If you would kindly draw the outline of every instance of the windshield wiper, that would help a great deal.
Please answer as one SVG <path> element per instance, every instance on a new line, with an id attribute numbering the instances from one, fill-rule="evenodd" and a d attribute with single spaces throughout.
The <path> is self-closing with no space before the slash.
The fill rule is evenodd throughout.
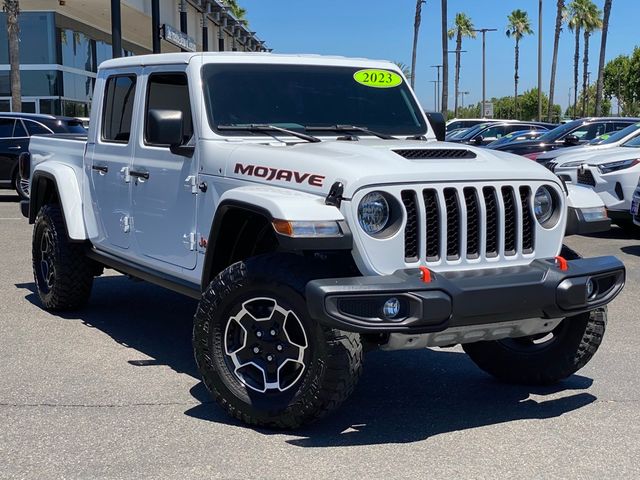
<path id="1" fill-rule="evenodd" d="M 373 131 L 365 127 L 350 125 L 333 125 L 331 126 L 305 126 L 305 131 L 322 131 L 345 132 L 361 132 L 369 134 L 385 140 L 399 140 L 395 137 L 387 134 Z"/>
<path id="2" fill-rule="evenodd" d="M 218 125 L 217 130 L 238 131 L 246 131 L 265 132 L 274 131 L 288 134 L 313 143 L 322 142 L 319 138 L 310 135 L 269 124 L 247 124 L 249 125 L 241 124 L 238 125 L 232 124 L 226 125 Z"/>

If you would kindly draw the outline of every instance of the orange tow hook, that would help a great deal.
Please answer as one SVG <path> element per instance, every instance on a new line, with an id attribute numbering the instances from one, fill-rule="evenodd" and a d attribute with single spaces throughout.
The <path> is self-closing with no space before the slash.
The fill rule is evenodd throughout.
<path id="1" fill-rule="evenodd" d="M 568 263 L 566 259 L 565 259 L 561 256 L 556 256 L 555 259 L 556 263 L 561 271 L 567 271 L 568 269 Z"/>
<path id="2" fill-rule="evenodd" d="M 427 268 L 423 266 L 420 266 L 419 268 L 421 272 L 421 280 L 425 283 L 430 283 L 432 280 L 432 276 L 431 271 Z"/>

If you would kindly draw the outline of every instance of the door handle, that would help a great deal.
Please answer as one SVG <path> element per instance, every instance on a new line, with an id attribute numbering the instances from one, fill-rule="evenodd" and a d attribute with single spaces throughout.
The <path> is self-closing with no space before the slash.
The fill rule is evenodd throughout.
<path id="1" fill-rule="evenodd" d="M 94 165 L 91 167 L 93 171 L 94 170 L 98 171 L 102 174 L 106 174 L 108 171 L 108 166 L 98 165 Z"/>
<path id="2" fill-rule="evenodd" d="M 148 180 L 150 176 L 149 172 L 143 171 L 130 171 L 129 174 L 130 176 L 143 179 Z"/>
<path id="3" fill-rule="evenodd" d="M 21 148 L 21 146 L 9 146 L 8 149 L 11 150 L 20 150 Z"/>

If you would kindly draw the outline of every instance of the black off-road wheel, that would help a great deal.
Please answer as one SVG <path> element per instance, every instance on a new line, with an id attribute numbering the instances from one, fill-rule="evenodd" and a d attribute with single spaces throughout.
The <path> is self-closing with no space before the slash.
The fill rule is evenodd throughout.
<path id="1" fill-rule="evenodd" d="M 570 376 L 587 364 L 595 354 L 602 341 L 605 332 L 607 319 L 606 308 L 600 308 L 590 312 L 563 319 L 551 333 L 534 336 L 464 344 L 463 348 L 473 361 L 484 371 L 505 382 L 530 385 L 546 385 L 555 383 Z"/>
<path id="2" fill-rule="evenodd" d="M 95 265 L 85 254 L 83 244 L 69 241 L 59 205 L 45 205 L 41 209 L 35 221 L 32 244 L 32 256 L 34 277 L 37 293 L 44 307 L 49 310 L 71 310 L 83 306 L 87 301 L 91 292 L 94 274 L 96 270 Z"/>
<path id="3" fill-rule="evenodd" d="M 269 254 L 236 263 L 225 269 L 210 283 L 201 300 L 194 319 L 193 343 L 195 358 L 204 383 L 218 404 L 232 416 L 250 425 L 289 429 L 296 428 L 320 418 L 336 408 L 352 393 L 362 371 L 362 346 L 359 335 L 323 327 L 308 315 L 304 295 L 304 287 L 313 274 L 313 266 L 295 255 Z"/>

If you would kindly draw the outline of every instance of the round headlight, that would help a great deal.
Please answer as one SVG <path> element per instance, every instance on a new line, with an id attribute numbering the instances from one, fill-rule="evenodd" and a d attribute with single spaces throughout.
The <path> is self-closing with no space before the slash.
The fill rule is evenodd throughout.
<path id="1" fill-rule="evenodd" d="M 536 192 L 534 199 L 534 213 L 539 223 L 543 225 L 549 221 L 553 214 L 555 209 L 554 198 L 549 188 L 545 186 L 540 186 Z"/>
<path id="2" fill-rule="evenodd" d="M 384 229 L 389 222 L 390 216 L 389 205 L 383 194 L 379 192 L 371 192 L 364 196 L 360 202 L 358 208 L 358 220 L 360 225 L 365 232 L 370 235 L 374 235 Z"/>

